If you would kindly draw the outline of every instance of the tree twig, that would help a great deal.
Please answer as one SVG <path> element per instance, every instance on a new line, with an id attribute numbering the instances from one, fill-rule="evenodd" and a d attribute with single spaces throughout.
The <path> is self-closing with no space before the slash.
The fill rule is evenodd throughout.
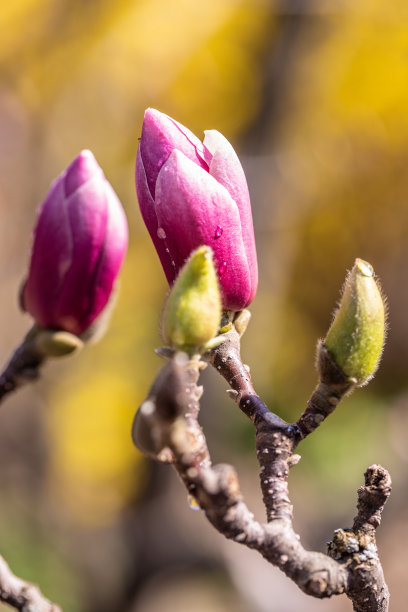
<path id="1" fill-rule="evenodd" d="M 11 392 L 26 384 L 37 380 L 39 376 L 39 369 L 45 360 L 44 354 L 40 352 L 34 341 L 32 329 L 30 330 L 21 343 L 15 350 L 0 376 L 0 402 Z"/>
<path id="2" fill-rule="evenodd" d="M 27 582 L 15 576 L 11 571 L 9 567 L 2 557 L 0 557 L 0 600 L 14 608 L 20 612 L 61 612 L 61 608 L 44 598 L 37 586 Z"/>
<path id="3" fill-rule="evenodd" d="M 23 385 L 36 380 L 40 374 L 40 368 L 47 358 L 61 357 L 72 353 L 82 347 L 85 334 L 83 334 L 82 339 L 70 333 L 60 329 L 44 328 L 35 323 L 26 335 L 20 345 L 16 348 L 4 369 L 0 374 L 0 403 L 7 394 L 15 390 Z"/>

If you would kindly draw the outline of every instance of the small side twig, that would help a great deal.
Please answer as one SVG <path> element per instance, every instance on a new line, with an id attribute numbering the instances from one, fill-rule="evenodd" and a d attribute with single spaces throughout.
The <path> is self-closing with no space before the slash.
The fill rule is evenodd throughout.
<path id="1" fill-rule="evenodd" d="M 35 381 L 39 376 L 39 370 L 45 359 L 44 354 L 40 352 L 33 339 L 33 332 L 31 329 L 21 343 L 15 350 L 0 376 L 0 402 L 11 392 L 28 383 Z"/>
<path id="2" fill-rule="evenodd" d="M 35 323 L 26 335 L 21 343 L 13 353 L 9 361 L 0 375 L 0 403 L 7 394 L 26 384 L 34 381 L 39 378 L 40 372 L 40 368 L 48 357 L 60 357 L 71 354 L 81 348 L 83 345 L 84 334 L 81 338 L 63 330 L 48 328 L 44 328 Z"/>
<path id="3" fill-rule="evenodd" d="M 358 490 L 358 501 L 357 508 L 358 512 L 354 520 L 352 530 L 359 544 L 359 549 L 356 555 L 352 557 L 353 570 L 348 595 L 353 601 L 355 612 L 363 612 L 370 606 L 372 607 L 367 609 L 377 609 L 381 612 L 386 612 L 388 608 L 390 595 L 384 577 L 376 545 L 375 531 L 379 527 L 384 506 L 391 493 L 391 479 L 389 473 L 381 465 L 371 465 L 365 473 L 365 485 Z"/>
<path id="4" fill-rule="evenodd" d="M 2 557 L 0 557 L 0 600 L 14 608 L 20 612 L 61 612 L 61 608 L 57 605 L 50 602 L 39 591 L 38 587 L 19 578 L 12 573 L 9 567 Z"/>
<path id="5" fill-rule="evenodd" d="M 333 360 L 329 352 L 323 344 L 319 341 L 318 348 L 318 357 L 317 368 L 320 374 L 320 380 L 307 403 L 307 407 L 297 422 L 296 426 L 302 439 L 311 433 L 332 413 L 343 398 L 353 390 L 356 382 L 346 376 Z"/>

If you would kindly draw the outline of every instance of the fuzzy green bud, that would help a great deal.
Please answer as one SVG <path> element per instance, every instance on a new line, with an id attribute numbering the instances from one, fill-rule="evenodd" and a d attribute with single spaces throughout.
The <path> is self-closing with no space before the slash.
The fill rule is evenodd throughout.
<path id="1" fill-rule="evenodd" d="M 221 298 L 216 271 L 213 261 L 212 249 L 207 246 L 201 246 L 192 253 L 180 272 L 170 292 L 162 317 L 162 333 L 164 341 L 174 348 L 192 354 L 205 350 L 208 344 L 217 333 L 220 323 L 222 311 Z"/>
<path id="2" fill-rule="evenodd" d="M 373 376 L 378 366 L 382 352 L 385 338 L 385 310 L 382 295 L 374 276 L 374 270 L 370 264 L 360 259 L 356 259 L 354 266 L 346 279 L 339 308 L 335 314 L 333 322 L 323 343 L 329 351 L 335 362 L 341 369 L 347 377 L 355 381 L 356 386 L 361 386 L 367 383 Z"/>

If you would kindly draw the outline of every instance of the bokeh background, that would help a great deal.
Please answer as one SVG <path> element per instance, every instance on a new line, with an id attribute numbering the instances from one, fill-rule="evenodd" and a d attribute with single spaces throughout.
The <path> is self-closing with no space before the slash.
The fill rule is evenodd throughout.
<path id="1" fill-rule="evenodd" d="M 408 4 L 401 0 L 324 0 L 170 0 L 13 0 L 0 7 L 0 274 L 1 300 L 0 352 L 3 363 L 31 323 L 17 308 L 18 287 L 25 273 L 35 212 L 51 181 L 82 148 L 91 148 L 124 205 L 130 224 L 130 250 L 122 275 L 119 301 L 108 332 L 99 344 L 87 347 L 80 355 L 48 365 L 40 382 L 8 399 L 0 411 L 0 551 L 18 575 L 38 583 L 45 594 L 71 612 L 237 612 L 348 611 L 352 605 L 343 597 L 323 602 L 307 598 L 282 574 L 254 554 L 214 533 L 201 513 L 191 510 L 184 490 L 170 468 L 146 461 L 131 444 L 130 429 L 133 416 L 161 363 L 152 350 L 160 344 L 159 315 L 167 289 L 158 260 L 140 219 L 133 181 L 135 156 L 145 107 L 152 106 L 178 119 L 201 137 L 204 129 L 217 128 L 230 139 L 242 159 L 251 192 L 260 266 L 260 288 L 251 310 L 254 316 L 242 346 L 259 394 L 283 419 L 296 420 L 315 385 L 314 357 L 316 340 L 325 334 L 347 270 L 358 256 L 373 263 L 389 302 L 389 334 L 382 364 L 375 380 L 346 400 L 322 427 L 301 446 L 302 462 L 291 472 L 290 487 L 295 509 L 295 524 L 306 546 L 323 551 L 335 528 L 350 526 L 355 510 L 356 492 L 367 466 L 377 461 L 390 469 L 395 487 L 377 538 L 395 609 L 404 609 L 408 554 L 407 479 L 408 387 Z M 262 521 L 252 427 L 225 395 L 225 382 L 206 370 L 202 418 L 214 460 L 236 464 L 247 501 Z"/>

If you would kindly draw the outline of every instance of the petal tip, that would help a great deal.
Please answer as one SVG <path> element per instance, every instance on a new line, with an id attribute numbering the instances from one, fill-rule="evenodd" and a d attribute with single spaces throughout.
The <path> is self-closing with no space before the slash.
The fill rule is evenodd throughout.
<path id="1" fill-rule="evenodd" d="M 84 149 L 78 155 L 72 162 L 66 171 L 64 183 L 66 197 L 68 197 L 84 184 L 95 177 L 96 174 L 102 174 L 102 171 L 93 154 L 90 150 Z"/>
<path id="2" fill-rule="evenodd" d="M 162 127 L 166 123 L 171 121 L 170 117 L 154 108 L 149 108 L 145 110 L 142 132 L 147 129 L 157 129 Z"/>

